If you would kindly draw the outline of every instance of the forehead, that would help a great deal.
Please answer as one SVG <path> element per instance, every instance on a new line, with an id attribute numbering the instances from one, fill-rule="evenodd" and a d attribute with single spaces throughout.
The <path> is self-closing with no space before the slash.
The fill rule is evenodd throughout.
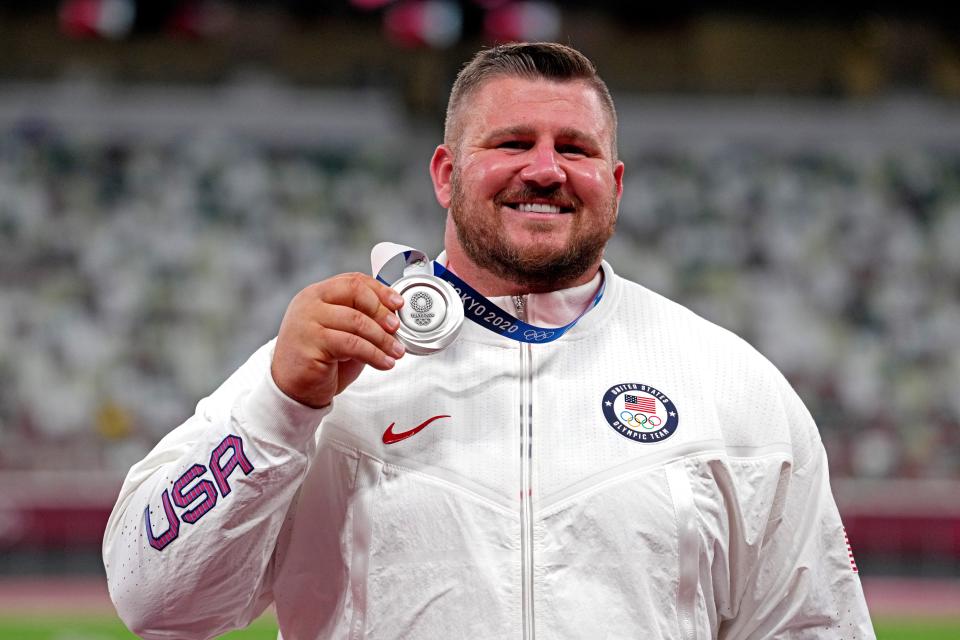
<path id="1" fill-rule="evenodd" d="M 464 140 L 468 141 L 483 137 L 486 133 L 498 129 L 514 127 L 531 128 L 538 131 L 546 131 L 564 129 L 576 129 L 606 142 L 611 137 L 611 119 L 595 89 L 585 80 L 557 81 L 542 79 L 530 79 L 511 76 L 499 76 L 487 80 L 467 96 L 461 106 Z"/>

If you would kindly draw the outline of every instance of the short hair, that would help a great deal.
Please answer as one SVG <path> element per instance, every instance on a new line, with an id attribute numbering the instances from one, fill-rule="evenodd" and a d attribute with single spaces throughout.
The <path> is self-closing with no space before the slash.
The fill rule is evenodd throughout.
<path id="1" fill-rule="evenodd" d="M 594 64 L 584 55 L 571 47 L 562 44 L 546 42 L 503 44 L 479 51 L 459 72 L 451 90 L 446 111 L 444 141 L 453 146 L 462 133 L 456 119 L 459 108 L 466 98 L 486 81 L 494 77 L 509 76 L 534 80 L 543 79 L 561 82 L 580 80 L 587 82 L 596 92 L 610 120 L 612 137 L 612 158 L 617 158 L 617 115 L 612 97 L 605 83 L 600 77 Z"/>

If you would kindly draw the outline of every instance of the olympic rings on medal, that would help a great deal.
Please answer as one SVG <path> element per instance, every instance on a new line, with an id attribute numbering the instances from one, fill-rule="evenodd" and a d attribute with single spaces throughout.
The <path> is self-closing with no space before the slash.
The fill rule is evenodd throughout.
<path id="1" fill-rule="evenodd" d="M 625 410 L 620 413 L 620 419 L 628 426 L 635 428 L 643 428 L 647 430 L 651 430 L 659 427 L 662 423 L 662 419 L 655 415 L 648 416 L 641 413 L 634 413 Z"/>
<path id="2" fill-rule="evenodd" d="M 525 331 L 523 335 L 526 339 L 534 341 L 542 341 L 547 339 L 553 336 L 555 332 L 549 331 L 542 331 L 534 330 L 530 329 Z"/>

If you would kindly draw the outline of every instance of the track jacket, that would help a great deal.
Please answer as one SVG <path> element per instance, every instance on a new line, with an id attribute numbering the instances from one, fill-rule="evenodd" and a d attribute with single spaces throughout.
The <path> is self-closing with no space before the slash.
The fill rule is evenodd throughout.
<path id="1" fill-rule="evenodd" d="M 621 279 L 605 262 L 606 291 L 600 303 L 559 341 L 540 345 L 519 344 L 468 321 L 455 345 L 436 355 L 403 357 L 391 372 L 369 368 L 326 409 L 309 409 L 281 394 L 269 374 L 273 343 L 264 346 L 129 472 L 108 525 L 103 549 L 111 596 L 125 624 L 145 638 L 206 639 L 247 624 L 274 602 L 283 639 L 665 639 L 874 638 L 872 626 L 830 487 L 824 450 L 809 413 L 778 371 L 739 338 L 635 283 Z M 598 287 L 600 275 L 586 286 L 545 294 L 493 301 L 534 324 L 561 326 L 587 305 Z"/>

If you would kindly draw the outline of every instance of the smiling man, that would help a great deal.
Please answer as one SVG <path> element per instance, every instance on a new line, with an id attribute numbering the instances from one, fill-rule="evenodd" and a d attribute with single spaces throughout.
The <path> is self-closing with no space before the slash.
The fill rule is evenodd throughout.
<path id="1" fill-rule="evenodd" d="M 540 43 L 499 46 L 479 53 L 460 73 L 451 93 L 444 140 L 429 163 L 437 200 L 447 211 L 445 250 L 435 274 L 451 274 L 471 318 L 453 344 L 429 356 L 403 355 L 397 310 L 427 323 L 434 301 L 421 292 L 405 300 L 370 275 L 344 274 L 313 284 L 292 299 L 278 333 L 129 472 L 105 534 L 104 555 L 111 595 L 127 626 L 145 638 L 207 638 L 248 624 L 273 602 L 284 640 L 339 638 L 727 638 L 874 638 L 857 572 L 830 489 L 825 454 L 811 416 L 777 370 L 740 339 L 619 275 L 601 257 L 617 220 L 624 168 L 616 153 L 616 114 L 610 95 L 588 59 L 567 46 Z"/>

